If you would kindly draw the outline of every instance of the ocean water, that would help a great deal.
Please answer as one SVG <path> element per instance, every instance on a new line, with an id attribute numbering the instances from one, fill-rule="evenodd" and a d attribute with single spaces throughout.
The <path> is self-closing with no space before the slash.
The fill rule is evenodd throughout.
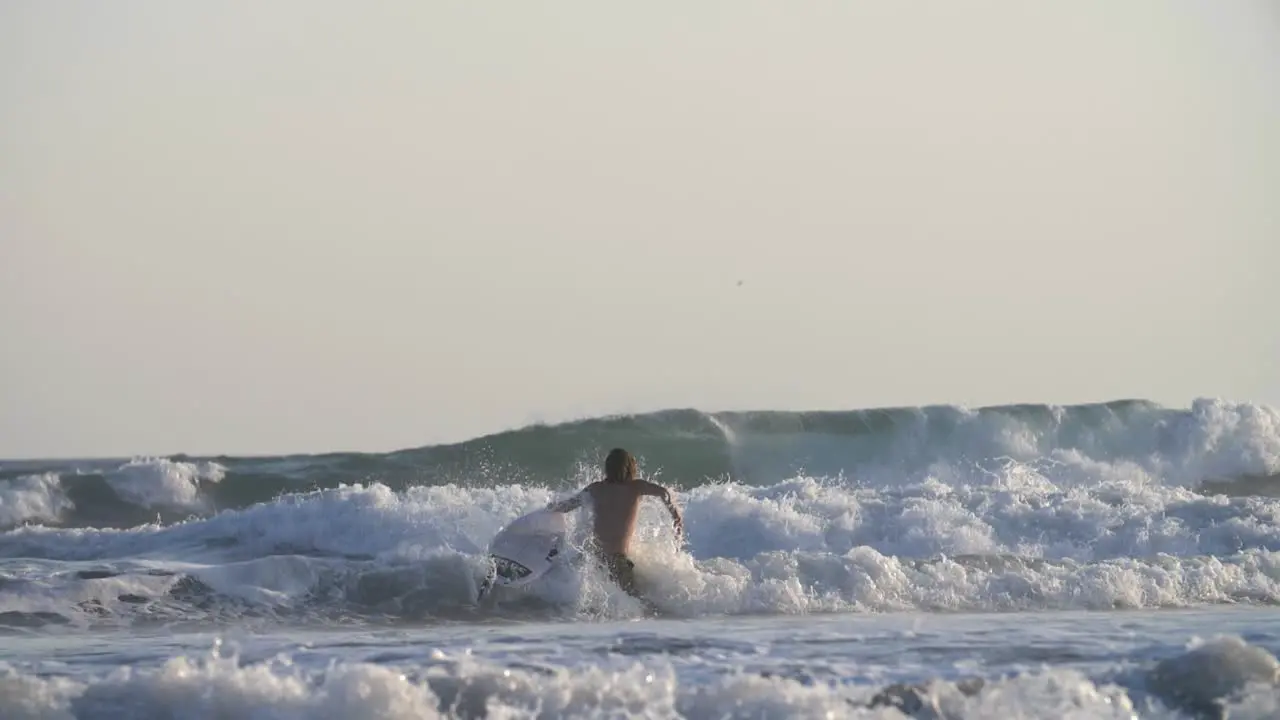
<path id="1" fill-rule="evenodd" d="M 704 413 L 682 410 L 520 429 L 463 443 L 379 454 L 0 461 L 0 718 L 613 718 L 1280 718 L 1280 411 L 1262 406 L 1205 399 L 1180 409 L 1134 400 L 1087 406 L 935 407 L 816 413 Z M 642 584 L 663 615 L 653 619 L 589 565 L 565 564 L 526 589 L 498 591 L 483 605 L 474 602 L 488 541 L 503 524 L 596 478 L 603 454 L 616 445 L 634 450 L 648 475 L 677 489 L 689 535 L 680 545 L 659 502 L 644 507 L 635 556 Z M 574 543 L 582 541 L 587 518 L 575 515 Z"/>

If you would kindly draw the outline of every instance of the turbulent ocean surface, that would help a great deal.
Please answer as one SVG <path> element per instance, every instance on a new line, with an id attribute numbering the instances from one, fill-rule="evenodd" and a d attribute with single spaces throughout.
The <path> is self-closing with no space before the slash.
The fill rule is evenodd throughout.
<path id="1" fill-rule="evenodd" d="M 1183 409 L 1134 400 L 1084 406 L 934 407 L 828 412 L 704 413 L 682 410 L 525 428 L 461 443 L 377 454 L 0 461 L 0 718 L 419 718 L 423 717 L 884 718 L 1280 718 L 1280 411 L 1256 405 L 1202 399 Z M 489 540 L 503 524 L 596 478 L 603 454 L 616 445 L 633 450 L 650 478 L 677 488 L 688 526 L 687 543 L 678 545 L 659 502 L 644 507 L 636 559 L 642 583 L 664 616 L 652 619 L 591 566 L 564 565 L 525 590 L 504 590 L 479 607 L 473 600 Z M 574 542 L 583 538 L 586 518 L 575 515 Z"/>

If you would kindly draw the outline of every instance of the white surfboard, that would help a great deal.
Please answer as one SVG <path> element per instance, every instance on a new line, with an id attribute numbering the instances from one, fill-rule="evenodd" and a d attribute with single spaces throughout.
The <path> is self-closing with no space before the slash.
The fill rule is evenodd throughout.
<path id="1" fill-rule="evenodd" d="M 542 509 L 521 516 L 502 529 L 491 541 L 489 549 L 489 571 L 478 592 L 477 601 L 493 588 L 498 586 L 517 587 L 532 583 L 553 567 L 558 556 L 563 552 L 568 525 L 565 514 Z"/>

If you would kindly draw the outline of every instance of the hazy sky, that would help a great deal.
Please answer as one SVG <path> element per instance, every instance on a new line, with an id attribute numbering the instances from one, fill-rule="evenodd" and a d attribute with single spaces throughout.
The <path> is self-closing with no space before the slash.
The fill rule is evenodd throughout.
<path id="1" fill-rule="evenodd" d="M 538 420 L 669 407 L 809 409 L 940 403 L 1081 402 L 1141 396 L 1181 407 L 1201 395 L 1280 405 L 1280 327 L 1274 281 L 1280 261 L 1280 14 L 1273 2 L 801 2 L 501 3 L 313 0 L 203 3 L 6 0 L 0 17 L 0 456 L 386 450 L 458 439 Z"/>

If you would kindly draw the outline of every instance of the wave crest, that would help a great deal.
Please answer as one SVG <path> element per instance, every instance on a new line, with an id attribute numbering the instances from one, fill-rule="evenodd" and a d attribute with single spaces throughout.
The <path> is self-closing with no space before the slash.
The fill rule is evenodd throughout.
<path id="1" fill-rule="evenodd" d="M 458 484 L 473 487 L 529 486 L 562 489 L 595 479 L 602 456 L 612 447 L 625 446 L 641 457 L 645 470 L 663 482 L 687 489 L 721 481 L 764 487 L 798 475 L 836 479 L 851 487 L 891 488 L 933 480 L 954 485 L 1020 481 L 1010 467 L 1024 467 L 1023 479 L 1062 487 L 1144 482 L 1230 495 L 1280 496 L 1280 412 L 1267 407 L 1204 399 L 1185 409 L 1170 409 L 1140 400 L 1068 407 L 1027 405 L 972 409 L 943 406 L 835 412 L 703 412 L 680 410 L 529 427 L 458 443 L 379 454 L 352 453 L 256 458 L 142 458 L 127 462 L 9 463 L 0 469 L 0 498 L 22 476 L 57 475 L 65 503 L 8 516 L 10 525 L 28 520 L 73 526 L 126 527 L 161 517 L 162 522 L 254 505 L 284 494 L 378 482 L 398 491 L 417 486 Z"/>

